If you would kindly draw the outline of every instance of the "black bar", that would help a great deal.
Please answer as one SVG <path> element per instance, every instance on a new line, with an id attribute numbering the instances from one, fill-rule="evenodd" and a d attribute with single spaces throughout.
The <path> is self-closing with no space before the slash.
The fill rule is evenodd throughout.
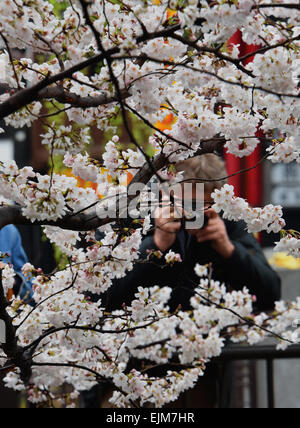
<path id="1" fill-rule="evenodd" d="M 222 379 L 222 380 L 220 384 L 219 397 L 219 408 L 222 409 L 229 409 L 230 407 L 231 401 L 232 379 L 233 372 L 232 369 L 232 365 L 230 361 L 229 361 L 222 365 L 224 366 L 219 369 L 223 372 Z"/>
<path id="2" fill-rule="evenodd" d="M 222 355 L 216 360 L 223 361 L 231 361 L 254 360 L 265 360 L 269 359 L 273 360 L 282 359 L 300 359 L 300 345 L 291 345 L 288 349 L 284 351 L 280 351 L 276 350 L 276 345 L 265 345 L 253 347 L 249 346 L 235 345 L 231 346 L 231 345 L 224 348 Z"/>
<path id="3" fill-rule="evenodd" d="M 226 363 L 233 361 L 242 361 L 265 360 L 267 367 L 267 389 L 268 409 L 275 409 L 275 394 L 274 371 L 274 360 L 287 359 L 300 359 L 300 345 L 292 345 L 284 351 L 279 351 L 276 349 L 276 345 L 265 345 L 253 347 L 244 345 L 230 345 L 223 349 L 222 355 L 218 358 L 214 360 Z M 220 404 L 223 405 L 224 398 L 221 394 Z M 224 383 L 227 384 L 226 376 L 223 380 L 223 389 L 224 387 Z"/>
<path id="4" fill-rule="evenodd" d="M 274 378 L 274 362 L 271 358 L 266 361 L 267 365 L 267 380 L 268 400 L 268 408 L 271 409 L 275 409 L 275 397 Z"/>

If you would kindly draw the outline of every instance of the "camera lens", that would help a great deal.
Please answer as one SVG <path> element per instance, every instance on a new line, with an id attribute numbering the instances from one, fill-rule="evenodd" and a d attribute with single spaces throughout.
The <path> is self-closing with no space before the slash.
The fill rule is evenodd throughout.
<path id="1" fill-rule="evenodd" d="M 194 214 L 190 216 L 186 215 L 185 220 L 191 223 L 196 223 L 199 219 L 200 215 L 196 213 L 192 213 Z M 202 228 L 201 226 L 201 230 L 205 229 L 208 225 L 209 221 L 209 219 L 205 214 L 204 216 L 204 222 Z"/>

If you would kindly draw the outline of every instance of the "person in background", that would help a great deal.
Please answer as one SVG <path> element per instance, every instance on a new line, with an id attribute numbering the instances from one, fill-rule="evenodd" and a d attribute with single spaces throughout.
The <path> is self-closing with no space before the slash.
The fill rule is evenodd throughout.
<path id="1" fill-rule="evenodd" d="M 176 218 L 171 214 L 171 219 L 166 219 L 166 208 L 170 212 L 169 206 L 157 208 L 154 215 L 155 231 L 151 233 L 143 240 L 140 250 L 140 259 L 146 261 L 150 250 L 159 250 L 165 255 L 171 250 L 180 255 L 183 262 L 163 269 L 159 266 L 145 263 L 136 264 L 133 270 L 125 277 L 116 281 L 106 296 L 107 310 L 121 309 L 124 303 L 130 305 L 138 291 L 138 287 L 167 286 L 172 288 L 173 292 L 169 304 L 172 311 L 176 310 L 180 304 L 183 310 L 190 310 L 190 300 L 193 295 L 193 290 L 199 285 L 199 279 L 195 273 L 196 264 L 204 265 L 212 264 L 213 272 L 212 279 L 226 284 L 228 290 L 241 290 L 245 287 L 249 288 L 250 293 L 257 298 L 255 310 L 260 311 L 266 311 L 273 310 L 275 302 L 281 299 L 281 281 L 278 275 L 271 267 L 265 257 L 260 245 L 253 235 L 248 233 L 244 222 L 233 222 L 222 219 L 211 207 L 213 203 L 211 196 L 215 189 L 221 188 L 227 181 L 214 181 L 218 177 L 223 178 L 227 176 L 225 162 L 217 155 L 210 154 L 178 163 L 176 167 L 179 172 L 184 171 L 184 180 L 196 184 L 201 178 L 205 183 L 206 224 L 204 228 L 193 230 L 185 230 L 180 219 Z M 192 198 L 197 198 L 196 193 Z"/>
<path id="2" fill-rule="evenodd" d="M 28 259 L 22 245 L 22 242 L 20 234 L 17 228 L 13 225 L 9 225 L 0 230 L 0 255 L 6 255 L 0 261 L 3 264 L 8 263 L 12 265 L 16 274 L 16 279 L 14 289 L 14 294 L 22 299 L 28 303 L 32 304 L 33 302 L 32 298 L 33 294 L 32 288 L 32 284 L 28 282 L 22 273 L 22 268 L 27 262 L 28 264 Z"/>
<path id="3" fill-rule="evenodd" d="M 244 222 L 232 222 L 225 220 L 211 208 L 213 204 L 211 196 L 215 189 L 219 189 L 225 184 L 227 180 L 219 181 L 215 179 L 227 177 L 227 173 L 224 161 L 217 155 L 210 154 L 179 163 L 176 167 L 179 172 L 184 172 L 184 179 L 195 184 L 201 180 L 205 182 L 205 190 L 206 222 L 203 228 L 192 230 L 186 230 L 181 219 L 176 218 L 169 207 L 158 207 L 155 212 L 153 222 L 155 226 L 154 231 L 145 237 L 140 248 L 140 260 L 144 262 L 136 264 L 133 270 L 120 280 L 116 280 L 111 288 L 106 294 L 101 296 L 102 300 L 108 311 L 121 309 L 124 303 L 129 307 L 134 299 L 139 287 L 165 286 L 171 287 L 173 291 L 169 305 L 171 311 L 175 311 L 179 306 L 184 310 L 191 309 L 190 300 L 199 284 L 199 279 L 195 272 L 196 264 L 204 265 L 212 264 L 212 279 L 226 284 L 228 290 L 241 290 L 246 286 L 252 295 L 257 297 L 255 311 L 272 311 L 276 301 L 280 300 L 281 294 L 281 281 L 278 275 L 271 267 L 265 257 L 260 245 L 253 235 L 248 233 Z M 224 369 L 222 364 L 211 363 L 195 388 L 167 408 L 213 408 L 217 405 L 220 387 Z M 153 250 L 160 250 L 165 256 L 170 250 L 180 254 L 183 263 L 177 263 L 172 267 L 160 266 L 153 263 L 147 263 L 148 255 Z M 110 407 L 108 400 L 113 391 L 109 388 L 103 393 L 101 404 L 103 408 Z M 233 368 L 229 367 L 230 378 L 234 378 Z M 226 399 L 230 400 L 230 385 Z M 192 199 L 197 198 L 197 194 L 193 192 Z M 166 218 L 166 210 L 171 218 Z"/>

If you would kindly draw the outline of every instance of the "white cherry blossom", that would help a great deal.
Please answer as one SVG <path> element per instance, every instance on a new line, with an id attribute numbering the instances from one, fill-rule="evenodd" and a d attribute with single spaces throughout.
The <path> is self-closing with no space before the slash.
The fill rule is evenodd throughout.
<path id="1" fill-rule="evenodd" d="M 228 338 L 237 343 L 257 344 L 273 333 L 277 335 L 280 350 L 298 341 L 299 330 L 293 330 L 293 322 L 300 319 L 300 300 L 288 303 L 278 301 L 274 315 L 252 315 L 255 296 L 251 296 L 241 280 L 241 291 L 228 292 L 224 284 L 209 279 L 210 267 L 197 265 L 194 270 L 200 280 L 191 299 L 191 311 L 170 312 L 171 288 L 140 288 L 131 303 L 112 313 L 106 312 L 105 301 L 115 279 L 123 278 L 140 260 L 142 238 L 152 230 L 150 215 L 125 225 L 113 210 L 117 201 L 126 202 L 129 180 L 142 177 L 144 187 L 152 176 L 173 184 L 183 179 L 175 169 L 176 163 L 202 153 L 216 136 L 230 153 L 241 158 L 250 155 L 262 141 L 256 136 L 259 129 L 264 132 L 270 161 L 288 163 L 300 160 L 299 120 L 300 114 L 299 87 L 299 9 L 285 8 L 291 1 L 280 0 L 281 7 L 266 7 L 265 0 L 209 1 L 127 0 L 124 4 L 102 0 L 91 2 L 84 11 L 79 2 L 56 2 L 62 13 L 48 0 L 5 0 L 0 3 L 0 30 L 4 43 L 0 56 L 0 83 L 4 90 L 0 97 L 0 107 L 5 124 L 17 129 L 31 125 L 40 118 L 44 127 L 41 135 L 42 143 L 50 150 L 52 165 L 54 157 L 63 155 L 65 165 L 75 177 L 59 174 L 51 167 L 49 173 L 40 175 L 30 167 L 21 168 L 13 161 L 0 161 L 0 214 L 14 211 L 19 221 L 45 224 L 44 234 L 63 253 L 65 264 L 49 276 L 30 263 L 23 266 L 23 275 L 32 281 L 36 308 L 30 307 L 19 298 L 12 298 L 6 310 L 16 327 L 16 339 L 19 349 L 26 349 L 26 365 L 31 358 L 27 350 L 33 349 L 30 383 L 18 366 L 5 377 L 5 385 L 17 391 L 26 390 L 30 401 L 34 404 L 56 402 L 61 406 L 74 407 L 80 391 L 89 390 L 100 380 L 106 380 L 117 388 L 110 401 L 118 407 L 143 406 L 162 407 L 176 400 L 182 392 L 193 387 L 211 359 L 220 356 Z M 300 257 L 300 234 L 295 231 L 284 231 L 283 207 L 270 205 L 253 209 L 245 199 L 235 197 L 233 186 L 226 185 L 213 193 L 214 209 L 226 219 L 244 222 L 249 232 L 281 232 L 282 236 L 275 248 Z M 162 378 L 148 375 L 140 366 L 128 372 L 127 367 L 132 358 L 155 365 L 168 364 L 174 360 L 187 367 L 178 372 L 172 369 Z M 257 45 L 256 56 L 239 59 L 243 56 L 241 45 L 228 45 L 228 40 L 238 29 L 244 43 Z M 9 264 L 2 268 L 2 285 L 4 298 L 10 296 L 14 283 L 14 272 Z M 171 250 L 165 255 L 155 252 L 163 268 L 171 268 L 182 262 L 180 255 Z M 101 148 L 103 154 L 96 159 L 91 158 L 89 147 L 94 137 L 91 127 L 102 131 Z M 128 139 L 117 126 L 120 115 L 138 121 L 126 124 L 134 130 Z M 76 177 L 94 183 L 99 189 L 79 188 Z M 140 125 L 144 121 L 152 132 L 148 142 L 140 133 Z M 62 382 L 71 385 L 72 393 L 57 397 Z M 0 349 L 1 366 L 12 359 Z M 142 206 L 150 197 L 144 189 L 139 199 Z M 156 127 L 169 120 L 167 128 L 160 132 Z M 150 169 L 150 162 L 159 164 L 160 172 Z M 130 213 L 140 216 L 144 209 L 135 208 Z M 156 263 L 154 255 L 149 254 L 149 263 Z M 112 212 L 111 223 L 107 224 L 107 214 Z M 137 144 L 147 151 L 147 160 Z M 22 50 L 22 55 L 15 55 L 16 49 Z"/>

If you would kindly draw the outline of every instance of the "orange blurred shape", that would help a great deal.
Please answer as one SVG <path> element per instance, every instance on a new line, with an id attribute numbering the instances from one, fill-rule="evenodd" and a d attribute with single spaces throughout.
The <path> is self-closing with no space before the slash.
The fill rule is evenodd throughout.
<path id="1" fill-rule="evenodd" d="M 172 126 L 173 126 L 176 120 L 175 121 L 175 116 L 171 113 L 167 115 L 162 122 L 160 121 L 155 124 L 155 127 L 162 131 L 168 130 L 172 130 Z"/>
<path id="2" fill-rule="evenodd" d="M 12 300 L 14 296 L 14 292 L 13 289 L 9 289 L 6 298 L 7 296 L 7 301 L 11 301 Z"/>
<path id="3" fill-rule="evenodd" d="M 169 19 L 176 15 L 177 15 L 177 11 L 176 11 L 169 9 L 168 10 L 167 15 L 167 19 Z"/>
<path id="4" fill-rule="evenodd" d="M 127 176 L 127 184 L 128 186 L 131 182 L 134 176 L 130 173 L 128 171 Z"/>
<path id="5" fill-rule="evenodd" d="M 164 121 L 158 121 L 155 125 L 155 127 L 162 131 L 168 130 L 172 130 L 172 126 L 176 123 L 177 119 L 176 115 L 171 112 L 168 112 L 168 113 L 163 120 Z M 160 109 L 161 111 L 165 110 L 169 110 L 171 108 L 167 105 L 169 104 L 163 104 Z"/>
<path id="6" fill-rule="evenodd" d="M 177 13 L 178 12 L 171 9 L 168 9 L 167 14 L 167 19 L 169 19 L 176 15 Z M 161 4 L 161 0 L 153 0 L 153 4 L 155 5 L 159 5 Z"/>
<path id="7" fill-rule="evenodd" d="M 89 182 L 84 180 L 80 177 L 75 176 L 73 175 L 71 170 L 70 169 L 66 169 L 62 171 L 61 174 L 66 176 L 69 177 L 75 178 L 77 181 L 77 186 L 81 188 L 91 188 L 95 190 L 96 192 L 97 188 L 97 184 L 95 183 Z"/>
<path id="8" fill-rule="evenodd" d="M 103 198 L 103 194 L 102 196 L 98 191 L 98 185 L 99 184 L 88 181 L 83 180 L 81 177 L 75 176 L 73 175 L 71 170 L 70 169 L 66 169 L 60 173 L 65 176 L 75 178 L 77 181 L 77 187 L 82 188 L 92 188 L 100 198 Z M 127 172 L 127 176 L 126 183 L 121 183 L 124 184 L 129 185 L 133 179 L 133 175 L 131 173 Z M 112 183 L 113 181 L 111 176 L 107 174 L 107 179 L 108 183 Z M 107 172 L 105 168 L 101 168 L 101 174 L 105 174 Z"/>

